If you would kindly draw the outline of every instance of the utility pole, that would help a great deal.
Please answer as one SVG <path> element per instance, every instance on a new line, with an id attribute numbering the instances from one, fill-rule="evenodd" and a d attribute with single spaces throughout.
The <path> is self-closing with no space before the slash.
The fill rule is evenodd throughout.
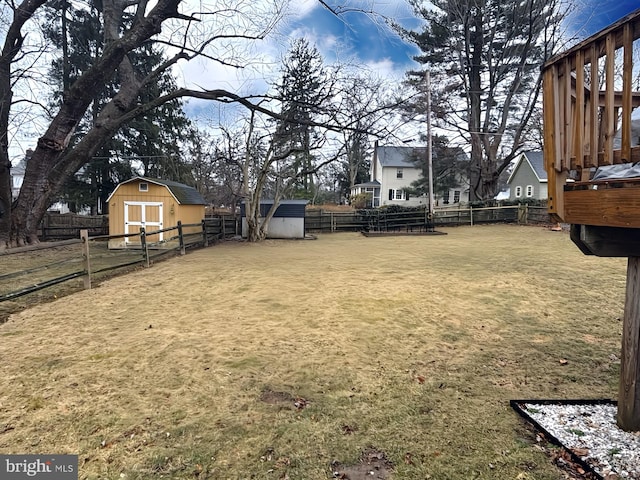
<path id="1" fill-rule="evenodd" d="M 425 73 L 425 81 L 427 98 L 426 101 L 427 129 L 427 160 L 428 168 L 429 190 L 429 201 L 428 205 L 430 222 L 433 222 L 434 206 L 434 194 L 433 173 L 432 150 L 431 119 L 431 96 L 430 92 L 431 88 L 430 83 L 430 71 L 428 68 Z"/>

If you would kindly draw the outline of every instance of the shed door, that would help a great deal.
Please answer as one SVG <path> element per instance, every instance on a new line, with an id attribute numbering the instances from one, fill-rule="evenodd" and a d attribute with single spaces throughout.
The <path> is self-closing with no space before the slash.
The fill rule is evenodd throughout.
<path id="1" fill-rule="evenodd" d="M 125 234 L 134 233 L 139 233 L 141 227 L 144 227 L 146 231 L 154 231 L 163 229 L 163 202 L 128 202 L 124 201 L 124 230 Z M 163 241 L 163 232 L 156 235 L 147 236 L 147 241 L 152 242 Z M 140 238 L 138 237 L 125 237 L 125 244 L 140 244 Z"/>

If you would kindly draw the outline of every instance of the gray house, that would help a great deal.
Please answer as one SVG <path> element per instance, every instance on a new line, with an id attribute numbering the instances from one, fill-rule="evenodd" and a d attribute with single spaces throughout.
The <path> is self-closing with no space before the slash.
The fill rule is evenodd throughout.
<path id="1" fill-rule="evenodd" d="M 547 184 L 547 174 L 544 168 L 543 153 L 539 151 L 532 151 L 522 153 L 517 160 L 514 168 L 507 182 L 509 186 L 510 190 L 509 200 L 514 201 L 528 199 L 546 200 L 548 191 Z"/>

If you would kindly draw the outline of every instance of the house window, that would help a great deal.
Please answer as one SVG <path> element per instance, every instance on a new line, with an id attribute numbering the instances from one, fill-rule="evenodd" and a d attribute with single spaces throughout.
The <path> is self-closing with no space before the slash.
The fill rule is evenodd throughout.
<path id="1" fill-rule="evenodd" d="M 526 190 L 526 197 L 533 197 L 534 189 L 533 185 L 527 185 Z"/>
<path id="2" fill-rule="evenodd" d="M 389 200 L 403 200 L 407 197 L 405 197 L 405 193 L 403 190 L 399 189 L 400 190 L 389 189 Z"/>
<path id="3" fill-rule="evenodd" d="M 139 183 L 139 191 L 142 192 L 147 192 L 148 190 L 148 183 Z"/>
<path id="4" fill-rule="evenodd" d="M 396 178 L 398 179 L 402 179 L 403 177 L 403 168 L 398 168 L 397 170 L 397 174 Z"/>
<path id="5" fill-rule="evenodd" d="M 520 186 L 516 186 L 515 191 L 515 196 L 516 198 L 520 198 L 522 195 L 522 187 Z"/>
<path id="6" fill-rule="evenodd" d="M 454 203 L 459 203 L 460 199 L 460 191 L 455 190 L 454 193 Z"/>
<path id="7" fill-rule="evenodd" d="M 450 198 L 450 191 L 446 191 L 443 196 L 443 204 L 449 204 Z"/>

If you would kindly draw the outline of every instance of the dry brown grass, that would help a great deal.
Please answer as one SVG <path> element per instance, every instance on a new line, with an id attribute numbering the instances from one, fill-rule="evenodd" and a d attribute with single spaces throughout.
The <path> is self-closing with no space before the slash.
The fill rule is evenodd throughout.
<path id="1" fill-rule="evenodd" d="M 325 479 L 331 477 L 331 462 L 354 463 L 369 446 L 381 450 L 393 464 L 395 479 L 559 479 L 565 476 L 532 443 L 531 436 L 507 402 L 514 398 L 607 398 L 616 396 L 618 367 L 611 355 L 619 355 L 625 274 L 625 260 L 584 257 L 565 234 L 534 227 L 492 226 L 447 229 L 448 236 L 366 238 L 358 234 L 321 235 L 317 241 L 268 241 L 262 244 L 228 243 L 205 249 L 103 283 L 100 287 L 22 311 L 0 327 L 2 358 L 0 381 L 0 453 L 79 453 L 81 478 Z"/>

